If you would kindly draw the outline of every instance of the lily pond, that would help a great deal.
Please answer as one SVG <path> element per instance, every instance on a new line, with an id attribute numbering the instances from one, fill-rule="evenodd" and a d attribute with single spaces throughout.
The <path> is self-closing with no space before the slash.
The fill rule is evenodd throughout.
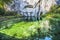
<path id="1" fill-rule="evenodd" d="M 60 40 L 59 36 L 60 38 L 60 17 L 58 13 L 57 15 L 59 16 L 56 16 L 56 14 L 54 15 L 49 14 L 48 16 L 42 18 L 44 19 L 38 21 L 34 20 L 36 21 L 28 21 L 30 20 L 27 21 L 19 17 L 15 18 L 17 17 L 12 17 L 11 19 L 9 15 L 9 17 L 2 17 L 2 19 L 0 16 L 1 21 L 0 19 L 0 39 L 3 40 Z M 5 18 L 5 20 L 3 19 Z"/>

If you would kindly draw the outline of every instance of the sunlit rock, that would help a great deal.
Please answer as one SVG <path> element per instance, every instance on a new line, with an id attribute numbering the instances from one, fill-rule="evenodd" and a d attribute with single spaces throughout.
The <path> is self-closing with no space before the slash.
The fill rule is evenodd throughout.
<path id="1" fill-rule="evenodd" d="M 13 0 L 9 7 L 8 9 L 7 7 L 8 10 L 15 11 L 18 13 L 23 15 L 24 16 L 36 16 L 37 17 L 38 16 L 39 18 L 40 14 L 40 13 L 44 14 L 48 11 L 50 10 L 51 6 L 55 4 L 57 2 L 54 0 Z M 29 5 L 30 5 L 30 6 L 29 7 Z"/>

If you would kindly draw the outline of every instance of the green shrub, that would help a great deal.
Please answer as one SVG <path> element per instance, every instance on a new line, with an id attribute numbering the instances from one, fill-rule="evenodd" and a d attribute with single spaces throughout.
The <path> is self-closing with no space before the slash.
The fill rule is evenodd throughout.
<path id="1" fill-rule="evenodd" d="M 4 15 L 5 14 L 5 10 L 1 8 L 0 9 L 0 15 Z"/>

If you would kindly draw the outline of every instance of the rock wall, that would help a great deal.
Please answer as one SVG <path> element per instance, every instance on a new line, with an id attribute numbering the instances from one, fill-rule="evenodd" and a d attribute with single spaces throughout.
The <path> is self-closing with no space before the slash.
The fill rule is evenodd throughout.
<path id="1" fill-rule="evenodd" d="M 40 16 L 41 13 L 44 14 L 48 11 L 50 10 L 51 6 L 55 4 L 56 1 L 54 0 L 13 0 L 11 4 L 10 3 L 10 7 L 11 11 L 16 11 L 18 13 L 24 15 L 22 16 Z M 37 14 L 38 14 L 39 15 L 37 15 Z"/>

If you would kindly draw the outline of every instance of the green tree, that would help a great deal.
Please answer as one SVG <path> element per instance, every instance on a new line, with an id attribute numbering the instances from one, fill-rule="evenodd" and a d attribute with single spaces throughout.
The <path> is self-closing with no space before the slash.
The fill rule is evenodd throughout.
<path id="1" fill-rule="evenodd" d="M 7 4 L 13 0 L 0 0 L 0 7 L 2 7 L 6 4 Z"/>
<path id="2" fill-rule="evenodd" d="M 7 4 L 13 0 L 0 0 L 0 15 L 4 15 L 5 11 L 5 7 L 4 9 L 5 4 Z"/>

